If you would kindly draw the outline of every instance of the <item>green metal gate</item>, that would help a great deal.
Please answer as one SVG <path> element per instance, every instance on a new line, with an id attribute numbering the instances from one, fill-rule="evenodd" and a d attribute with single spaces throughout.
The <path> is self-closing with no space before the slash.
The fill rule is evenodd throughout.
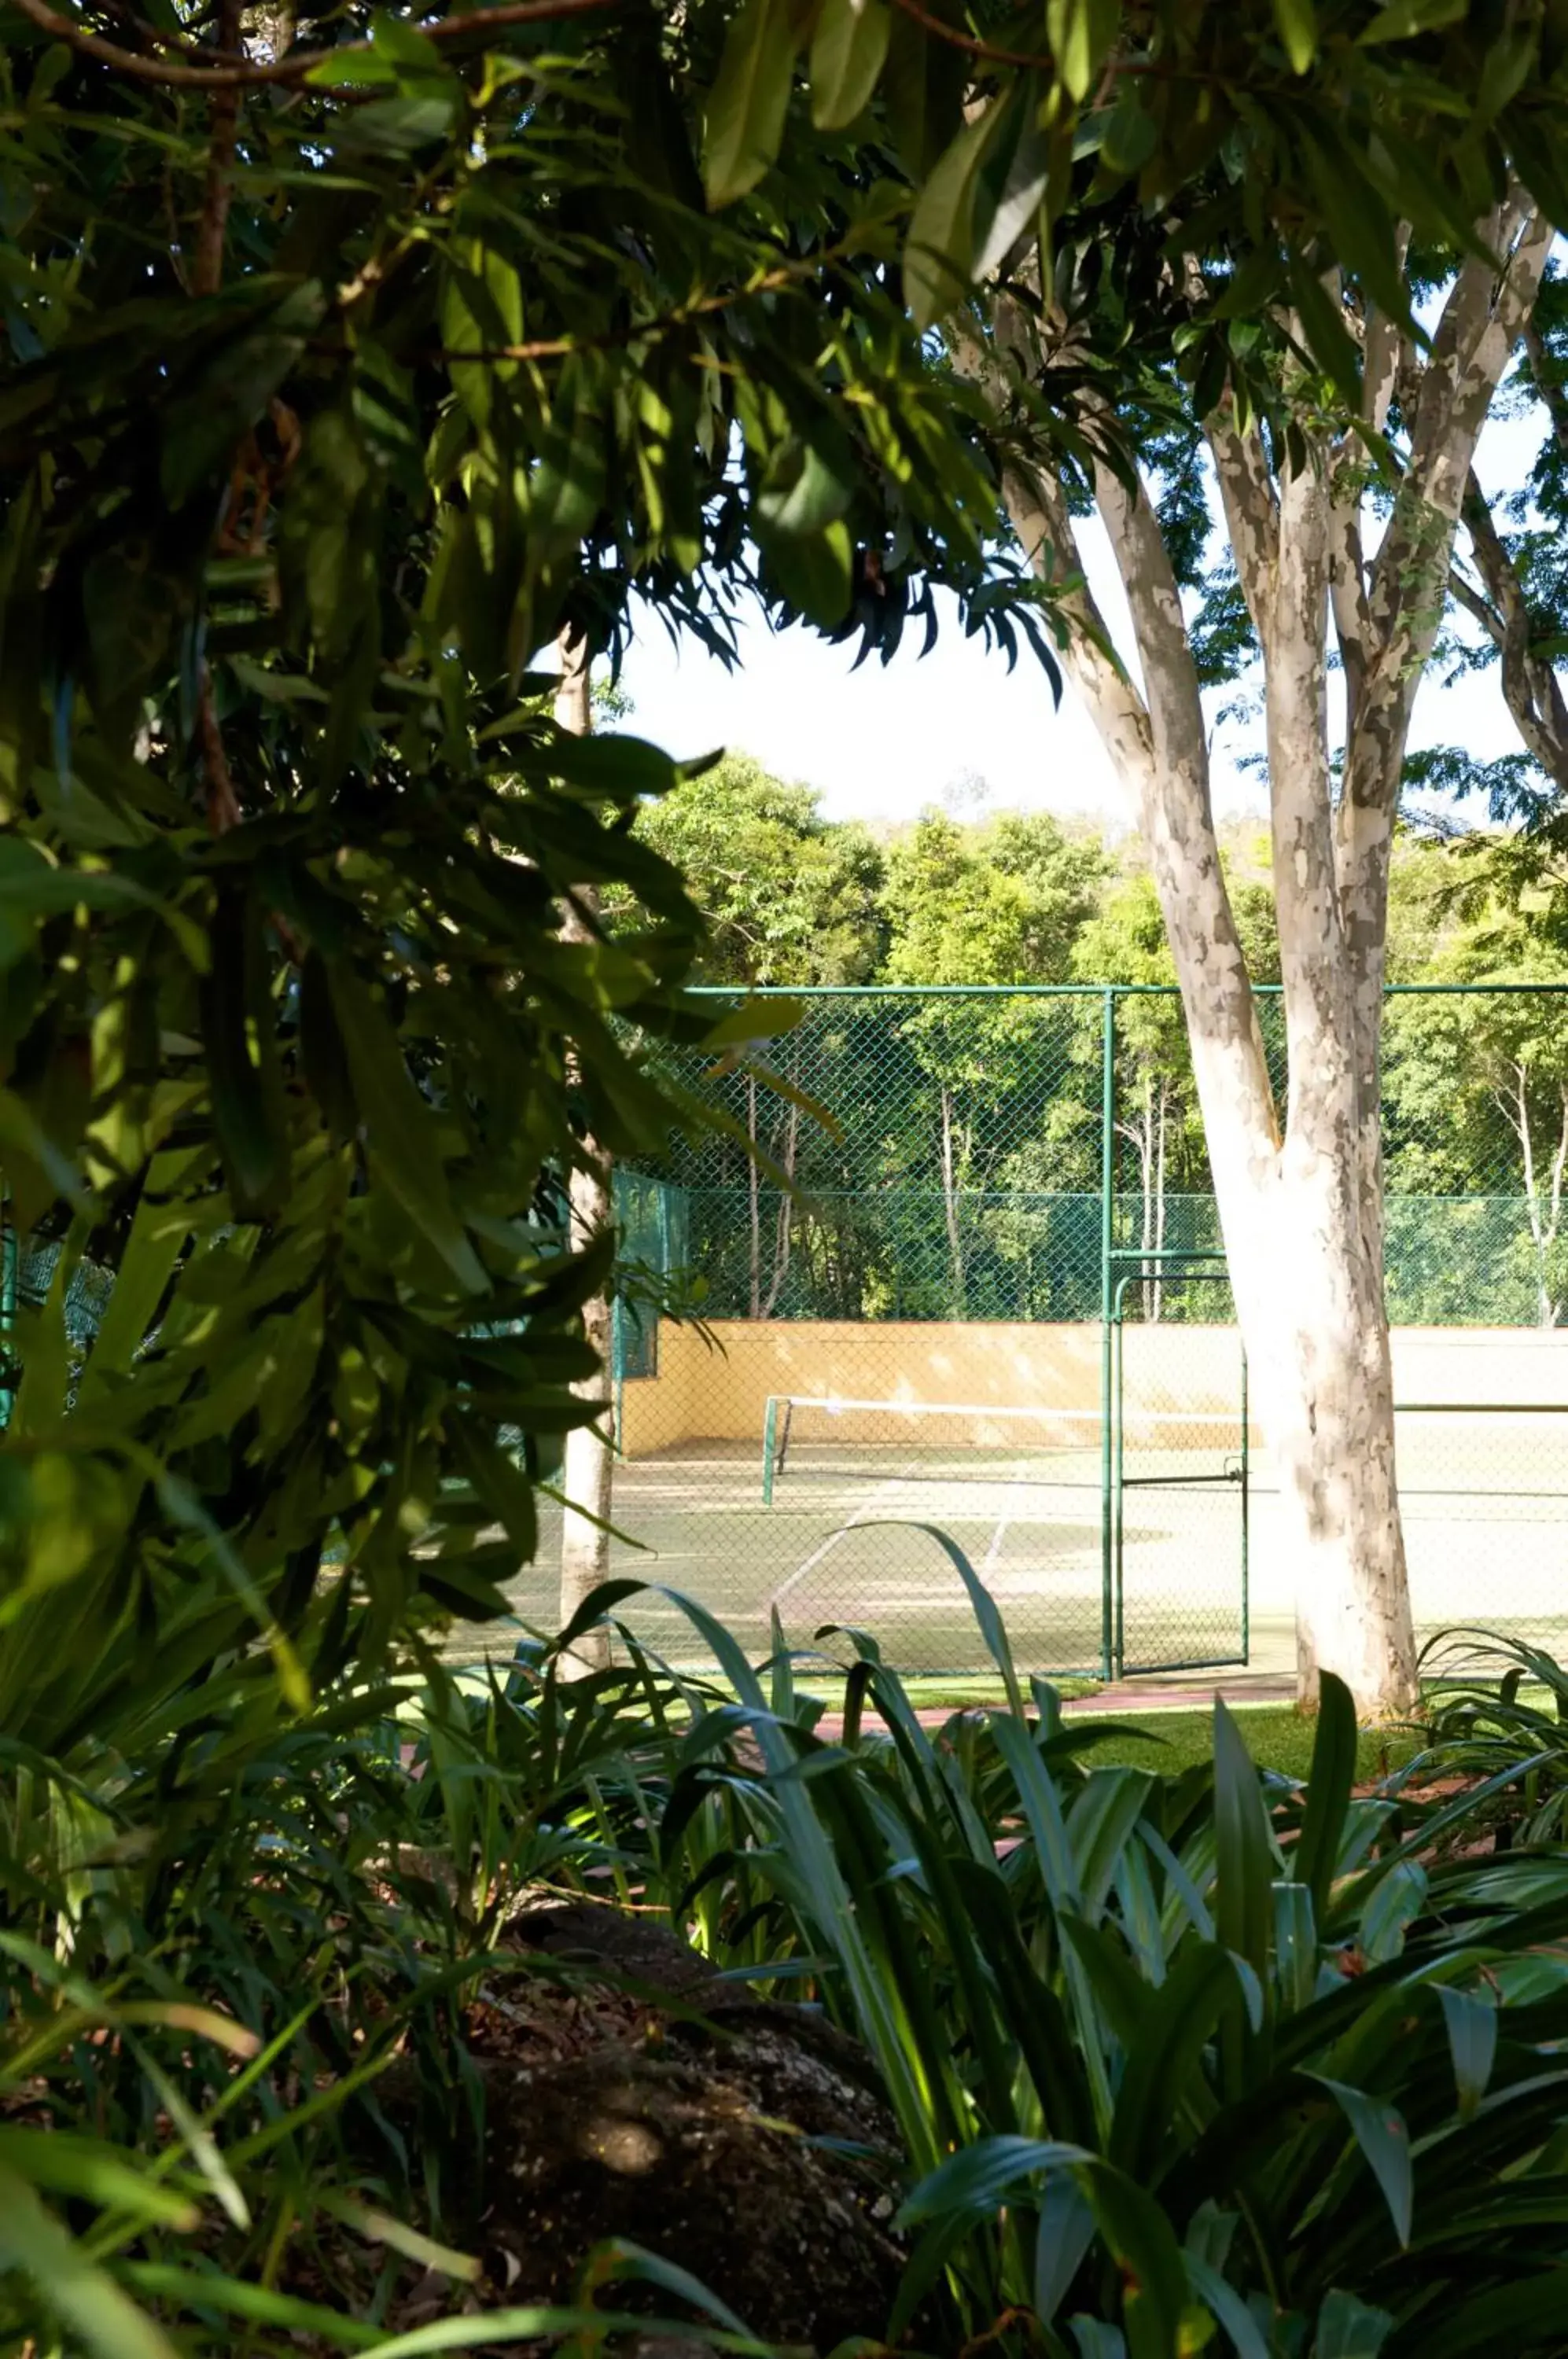
<path id="1" fill-rule="evenodd" d="M 1182 1320 L 1188 1289 L 1206 1291 L 1227 1284 L 1223 1256 L 1212 1253 L 1121 1253 L 1113 1256 L 1105 1500 L 1107 1594 L 1111 1664 L 1115 1676 L 1245 1665 L 1249 1652 L 1248 1566 L 1250 1454 L 1246 1359 L 1237 1336 L 1230 1328 Z"/>

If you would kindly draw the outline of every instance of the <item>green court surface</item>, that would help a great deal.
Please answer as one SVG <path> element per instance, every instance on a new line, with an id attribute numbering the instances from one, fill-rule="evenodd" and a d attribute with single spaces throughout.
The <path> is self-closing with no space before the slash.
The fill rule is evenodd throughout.
<path id="1" fill-rule="evenodd" d="M 716 1442 L 697 1452 L 691 1446 L 616 1467 L 612 1573 L 682 1592 L 713 1611 L 755 1657 L 768 1652 L 775 1610 L 792 1646 L 810 1647 L 823 1625 L 851 1625 L 871 1633 L 890 1660 L 910 1672 L 969 1669 L 983 1660 L 967 1590 L 949 1549 L 960 1549 L 1002 1610 L 1019 1661 L 1033 1669 L 1098 1674 L 1105 1630 L 1099 1454 L 1076 1451 L 1042 1479 L 1041 1468 L 976 1457 L 965 1467 L 913 1461 L 908 1451 L 834 1466 L 818 1462 L 789 1469 L 764 1506 L 758 1452 Z M 1136 1630 L 1138 1651 L 1150 1661 L 1239 1660 L 1243 1640 L 1237 1509 L 1234 1491 L 1222 1484 L 1214 1493 L 1175 1486 L 1130 1492 L 1123 1538 L 1125 1610 Z M 537 1564 L 508 1588 L 520 1621 L 539 1630 L 553 1629 L 559 1511 L 546 1511 Z M 652 1596 L 624 1608 L 628 1625 L 675 1661 L 701 1660 L 704 1652 L 677 1607 Z M 475 1631 L 456 1635 L 454 1651 L 471 1651 Z"/>
<path id="2" fill-rule="evenodd" d="M 849 1642 L 816 1635 L 832 1625 L 869 1632 L 888 1659 L 909 1674 L 981 1671 L 987 1664 L 965 1588 L 949 1549 L 960 1549 L 1003 1612 L 1018 1663 L 1028 1671 L 1097 1677 L 1104 1658 L 1105 1559 L 1098 1450 L 1058 1452 L 1051 1463 L 980 1451 L 942 1457 L 898 1450 L 806 1455 L 788 1466 L 764 1506 L 758 1447 L 691 1442 L 616 1467 L 612 1574 L 685 1593 L 718 1615 L 756 1660 L 768 1653 L 774 1611 L 791 1647 L 842 1656 Z M 1293 1669 L 1293 1611 L 1279 1539 L 1279 1500 L 1258 1458 L 1247 1503 L 1248 1581 L 1243 1585 L 1242 1500 L 1232 1461 L 1217 1458 L 1194 1481 L 1190 1456 L 1149 1451 L 1127 1455 L 1118 1548 L 1112 1546 L 1112 1634 L 1127 1672 L 1244 1664 L 1273 1672 Z M 1568 1495 L 1541 1484 L 1513 1489 L 1506 1461 L 1478 1437 L 1450 1431 L 1448 1452 L 1421 1463 L 1403 1499 L 1413 1603 L 1421 1632 L 1479 1624 L 1568 1651 Z M 506 1586 L 519 1625 L 546 1636 L 555 1629 L 560 1511 L 546 1505 L 537 1560 Z M 622 1608 L 627 1625 L 673 1663 L 700 1665 L 706 1651 L 679 1607 L 652 1593 Z M 462 1661 L 508 1652 L 516 1632 L 505 1623 L 454 1630 L 447 1651 Z"/>

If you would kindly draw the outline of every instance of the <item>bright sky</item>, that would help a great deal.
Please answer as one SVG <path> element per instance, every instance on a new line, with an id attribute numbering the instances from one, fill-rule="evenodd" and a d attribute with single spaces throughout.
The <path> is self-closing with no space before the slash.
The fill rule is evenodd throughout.
<path id="1" fill-rule="evenodd" d="M 963 636 L 952 601 L 945 601 L 937 647 L 922 659 L 914 630 L 885 669 L 874 656 L 852 673 L 855 647 L 830 646 L 801 626 L 773 636 L 757 616 L 743 629 L 743 664 L 732 674 L 693 643 L 673 649 L 661 625 L 651 624 L 627 658 L 622 681 L 634 704 L 628 726 L 682 758 L 723 747 L 752 754 L 778 777 L 818 788 L 829 816 L 893 821 L 908 818 L 968 780 L 984 780 L 993 807 L 1039 809 L 1123 825 L 1130 815 L 1087 714 L 1067 688 L 1056 711 L 1045 676 L 1026 649 L 1010 675 L 1004 657 Z M 1484 758 L 1516 749 L 1518 743 L 1493 674 L 1474 675 L 1447 690 L 1430 673 L 1419 694 L 1411 745 L 1462 744 Z M 1477 469 L 1489 488 L 1520 478 L 1534 449 L 1534 429 L 1496 421 L 1484 437 Z M 1214 799 L 1220 816 L 1264 810 L 1260 780 L 1235 767 L 1234 752 L 1247 750 L 1248 738 L 1234 734 L 1230 752 L 1216 747 Z M 1090 539 L 1084 544 L 1084 570 L 1126 655 L 1126 614 L 1107 549 Z"/>

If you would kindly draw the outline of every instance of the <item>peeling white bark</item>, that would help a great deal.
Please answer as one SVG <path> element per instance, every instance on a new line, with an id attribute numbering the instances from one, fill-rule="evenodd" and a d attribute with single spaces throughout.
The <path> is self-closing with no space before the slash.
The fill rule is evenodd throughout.
<path id="1" fill-rule="evenodd" d="M 610 1522 L 613 1501 L 613 1452 L 607 1437 L 613 1312 L 609 1295 L 593 1296 L 583 1308 L 583 1334 L 600 1361 L 600 1373 L 572 1386 L 579 1397 L 598 1404 L 601 1413 L 593 1424 L 572 1430 L 565 1440 L 562 1479 L 566 1505 L 562 1517 L 558 1613 L 562 1628 L 610 1572 Z M 594 1138 L 583 1136 L 569 1181 L 570 1234 L 573 1246 L 583 1248 L 614 1223 L 613 1178 L 608 1156 Z M 586 639 L 563 630 L 558 643 L 561 669 L 553 712 L 559 725 L 575 734 L 588 734 L 591 725 L 589 654 Z M 610 1664 L 609 1631 L 601 1625 L 583 1632 L 561 1662 L 568 1678 L 586 1677 Z M 585 940 L 588 928 L 570 904 L 562 912 L 562 935 L 569 940 Z M 593 887 L 579 886 L 578 895 L 591 910 Z"/>
<path id="2" fill-rule="evenodd" d="M 1415 1653 L 1396 1477 L 1391 1374 L 1384 1297 L 1378 1059 L 1389 853 L 1410 708 L 1441 616 L 1462 500 L 1486 412 L 1532 305 L 1550 242 L 1549 227 L 1515 194 L 1481 230 L 1503 268 L 1472 257 L 1455 274 L 1415 397 L 1410 464 L 1388 527 L 1370 563 L 1363 552 L 1359 488 L 1347 447 L 1307 428 L 1309 463 L 1298 473 L 1272 470 L 1255 423 L 1242 429 L 1227 408 L 1205 423 L 1242 587 L 1263 648 L 1273 853 L 1290 1081 L 1283 1126 L 1273 1101 L 1254 1001 L 1221 870 L 1198 682 L 1171 566 L 1151 501 L 1102 467 L 1094 488 L 1132 617 L 1143 695 L 1112 656 L 1103 619 L 1084 587 L 1062 602 L 1071 634 L 1062 662 L 1138 807 L 1181 986 L 1225 1247 L 1257 1399 L 1279 1473 L 1297 1600 L 1299 1685 L 1310 1701 L 1325 1669 L 1345 1679 L 1365 1712 L 1397 1715 L 1416 1701 Z M 1082 572 L 1062 488 L 1051 472 L 1016 469 L 1004 483 L 1011 520 L 1036 567 L 1059 580 Z M 1368 423 L 1381 427 L 1404 354 L 1387 323 L 1362 321 Z M 1344 778 L 1336 794 L 1331 765 L 1325 683 L 1331 613 L 1350 692 Z M 997 342 L 1029 366 L 1029 325 L 1004 301 L 996 310 Z M 971 350 L 964 363 L 985 379 L 987 357 Z"/>

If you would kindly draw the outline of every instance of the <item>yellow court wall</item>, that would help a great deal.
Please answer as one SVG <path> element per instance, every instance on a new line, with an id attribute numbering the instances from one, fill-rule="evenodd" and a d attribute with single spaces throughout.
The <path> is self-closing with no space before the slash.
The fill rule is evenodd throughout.
<path id="1" fill-rule="evenodd" d="M 633 1459 L 698 1440 L 760 1441 L 769 1395 L 1097 1410 L 1100 1403 L 1101 1332 L 1098 1323 L 717 1321 L 703 1333 L 665 1321 L 659 1331 L 658 1374 L 625 1383 L 622 1415 L 622 1451 Z M 1568 1405 L 1568 1332 L 1406 1328 L 1392 1334 L 1396 1396 L 1400 1402 L 1494 1401 Z M 1127 1329 L 1128 1401 L 1223 1415 L 1236 1409 L 1238 1340 L 1234 1327 L 1164 1324 Z"/>

